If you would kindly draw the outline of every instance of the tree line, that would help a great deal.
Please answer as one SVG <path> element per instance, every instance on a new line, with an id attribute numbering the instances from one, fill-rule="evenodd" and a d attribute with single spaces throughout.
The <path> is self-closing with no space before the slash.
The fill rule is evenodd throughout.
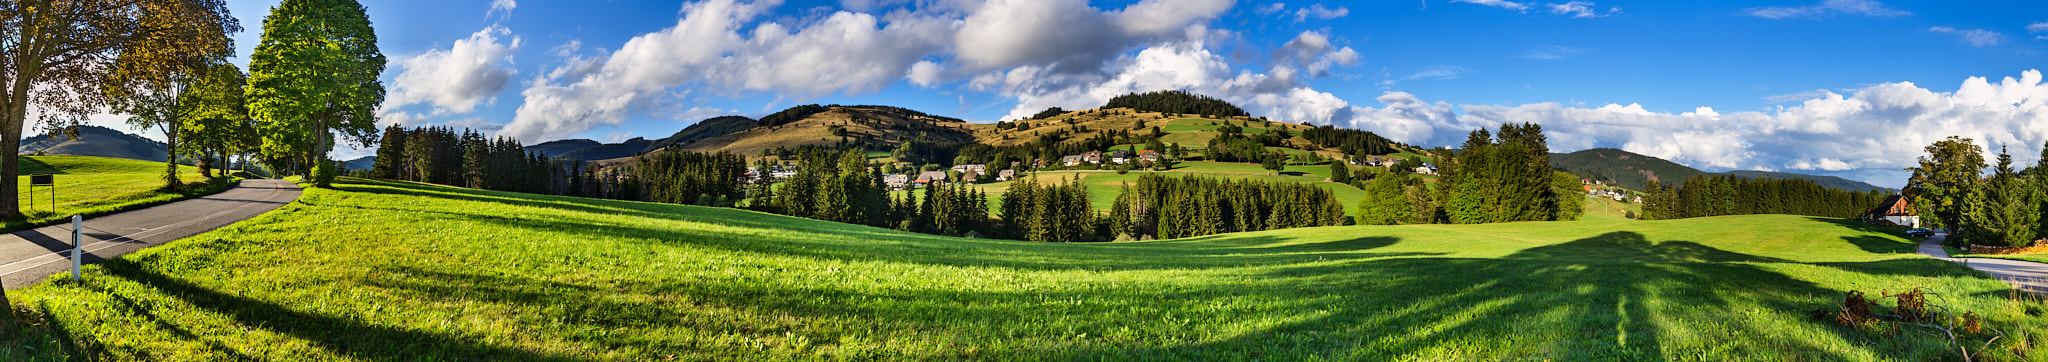
<path id="1" fill-rule="evenodd" d="M 423 127 L 408 129 L 392 124 L 382 132 L 377 158 L 371 170 L 372 175 L 379 178 L 422 182 L 492 190 L 548 194 L 565 194 L 567 189 L 565 169 L 555 161 L 536 153 L 528 153 L 518 141 L 503 137 L 487 138 L 480 133 L 466 128 L 460 132 L 448 127 Z"/>
<path id="2" fill-rule="evenodd" d="M 1580 215 L 1583 204 L 1582 187 L 1577 177 L 1553 170 L 1548 166 L 1549 153 L 1546 139 L 1539 125 L 1528 123 L 1518 125 L 1510 123 L 1500 126 L 1498 134 L 1490 134 L 1484 128 L 1471 132 L 1454 162 L 1440 167 L 1438 187 L 1442 208 L 1427 216 L 1449 223 L 1460 224 L 1494 223 L 1501 222 L 1574 220 Z"/>
<path id="3" fill-rule="evenodd" d="M 1679 187 L 1667 187 L 1654 180 L 1646 187 L 1641 220 L 1660 220 L 1729 215 L 1780 214 L 1802 215 L 1841 218 L 1854 218 L 1887 196 L 1883 193 L 1844 190 L 1822 186 L 1810 180 L 1798 179 L 1748 179 L 1731 175 L 1697 176 L 1686 179 Z"/>
<path id="4" fill-rule="evenodd" d="M 1909 168 L 1912 174 L 1902 194 L 1907 196 L 1925 224 L 1944 227 L 1952 231 L 1947 245 L 1959 247 L 1970 245 L 2007 246 L 2028 246 L 2048 235 L 2048 200 L 2048 170 L 2039 163 L 2023 171 L 2015 171 L 2009 152 L 2002 148 L 1989 175 L 1984 174 L 1986 167 L 1981 148 L 1968 138 L 1953 136 L 1927 146 L 1916 167 Z M 2048 159 L 2048 144 L 2044 144 L 2042 156 Z"/>
<path id="5" fill-rule="evenodd" d="M 1176 90 L 1126 94 L 1111 98 L 1103 108 L 1128 108 L 1141 112 L 1153 112 L 1206 115 L 1216 117 L 1249 117 L 1248 113 L 1242 109 L 1223 100 Z"/>
<path id="6" fill-rule="evenodd" d="M 1396 151 L 1394 147 L 1397 143 L 1369 131 L 1338 128 L 1333 126 L 1325 125 L 1305 131 L 1300 136 L 1314 143 L 1317 147 L 1338 148 L 1343 154 L 1351 156 L 1380 155 L 1390 154 Z"/>
<path id="7" fill-rule="evenodd" d="M 1196 176 L 1174 177 L 1147 174 L 1139 177 L 1136 182 L 1123 188 L 1111 207 L 1109 218 L 1111 233 L 1136 238 L 1180 238 L 1234 232 L 1269 230 L 1302 227 L 1342 225 L 1345 221 L 1344 209 L 1329 190 L 1307 184 L 1250 180 L 1235 180 Z"/>

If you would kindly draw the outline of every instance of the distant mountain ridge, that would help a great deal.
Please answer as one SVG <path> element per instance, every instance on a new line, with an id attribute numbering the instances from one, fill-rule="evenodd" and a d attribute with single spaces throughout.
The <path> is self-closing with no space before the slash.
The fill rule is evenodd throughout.
<path id="1" fill-rule="evenodd" d="M 1897 191 L 1891 189 L 1833 176 L 1814 175 L 1780 172 L 1741 170 L 1718 173 L 1708 173 L 1659 158 L 1610 148 L 1596 148 L 1564 154 L 1551 154 L 1550 163 L 1553 169 L 1570 173 L 1586 179 L 1596 180 L 1634 190 L 1644 190 L 1653 179 L 1670 188 L 1690 177 L 1726 174 L 1749 179 L 1780 179 L 1793 178 L 1809 180 L 1826 187 L 1855 191 Z"/>
<path id="2" fill-rule="evenodd" d="M 79 125 L 77 129 L 78 139 L 71 139 L 60 133 L 53 135 L 48 133 L 23 139 L 18 150 L 21 154 L 34 154 L 91 156 L 165 162 L 169 153 L 167 144 L 110 128 L 88 125 Z"/>

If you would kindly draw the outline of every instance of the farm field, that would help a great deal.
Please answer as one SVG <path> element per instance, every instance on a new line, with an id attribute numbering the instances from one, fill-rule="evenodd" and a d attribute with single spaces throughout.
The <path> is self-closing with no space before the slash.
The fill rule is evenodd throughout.
<path id="1" fill-rule="evenodd" d="M 16 182 L 23 210 L 28 216 L 28 220 L 8 222 L 0 228 L 9 231 L 25 229 L 35 225 L 45 225 L 66 219 L 75 214 L 91 216 L 183 199 L 198 194 L 216 192 L 225 188 L 219 186 L 207 187 L 197 184 L 191 186 L 201 190 L 189 190 L 184 194 L 161 191 L 166 164 L 162 162 L 83 156 L 22 156 Z M 46 187 L 29 188 L 30 176 L 34 174 L 53 174 L 56 185 L 54 211 L 51 202 L 51 189 Z M 204 180 L 195 167 L 181 166 L 181 177 L 187 184 Z"/>
<path id="2" fill-rule="evenodd" d="M 2010 298 L 2007 286 L 1957 265 L 1913 254 L 1913 242 L 1861 224 L 1812 217 L 1764 215 L 1633 222 L 1589 221 L 1474 225 L 1362 226 L 1280 230 L 1150 242 L 1058 244 L 923 235 L 729 209 L 530 195 L 344 178 L 332 189 L 309 189 L 300 201 L 253 220 L 86 268 L 86 285 L 52 281 L 11 294 L 30 325 L 0 347 L 0 360 L 53 359 L 68 350 L 106 360 L 448 360 L 1079 359 L 1480 360 L 1910 360 L 1955 359 L 1955 349 L 1921 333 L 1868 331 L 1810 319 L 1809 312 L 1833 307 L 1848 290 L 1870 293 L 1926 288 L 1945 306 L 1977 314 L 2008 334 L 1983 357 L 1990 360 L 2041 359 L 2038 351 L 2015 348 L 2048 344 L 2048 304 Z"/>

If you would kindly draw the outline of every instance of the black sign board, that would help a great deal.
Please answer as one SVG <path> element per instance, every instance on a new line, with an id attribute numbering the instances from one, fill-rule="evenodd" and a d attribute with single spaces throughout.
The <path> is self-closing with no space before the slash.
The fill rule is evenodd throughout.
<path id="1" fill-rule="evenodd" d="M 36 174 L 30 176 L 30 186 L 54 186 L 54 174 Z"/>

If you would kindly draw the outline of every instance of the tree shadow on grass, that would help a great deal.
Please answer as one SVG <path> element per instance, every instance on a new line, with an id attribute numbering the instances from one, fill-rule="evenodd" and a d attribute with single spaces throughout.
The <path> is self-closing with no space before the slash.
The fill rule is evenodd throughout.
<path id="1" fill-rule="evenodd" d="M 160 274 L 148 266 L 123 258 L 101 264 L 107 274 L 145 285 L 198 307 L 230 317 L 242 326 L 263 329 L 300 338 L 336 354 L 375 359 L 432 359 L 436 356 L 444 356 L 450 359 L 571 361 L 576 359 L 560 356 L 543 355 L 528 351 L 484 344 L 458 337 L 366 323 L 354 318 L 299 311 L 267 301 L 225 293 Z"/>

